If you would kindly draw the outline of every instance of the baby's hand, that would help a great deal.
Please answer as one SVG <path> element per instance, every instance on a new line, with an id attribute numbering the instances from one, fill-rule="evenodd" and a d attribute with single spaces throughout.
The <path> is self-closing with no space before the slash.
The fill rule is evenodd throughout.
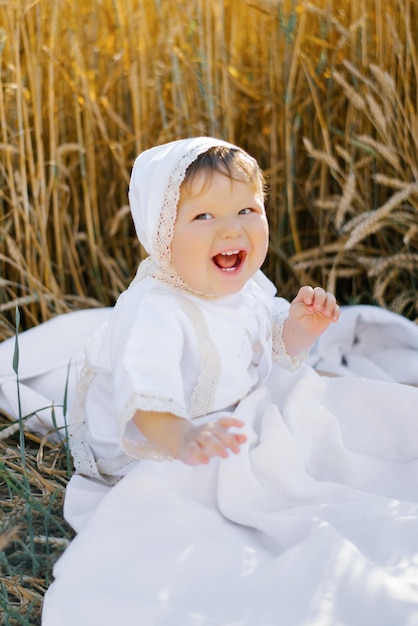
<path id="1" fill-rule="evenodd" d="M 238 453 L 242 444 L 246 442 L 247 438 L 244 434 L 230 432 L 229 429 L 234 427 L 241 428 L 245 425 L 243 422 L 234 418 L 226 417 L 210 423 L 195 427 L 193 426 L 185 432 L 180 450 L 177 458 L 188 465 L 208 464 L 212 457 L 219 456 L 223 458 L 228 458 L 230 449 L 234 453 Z"/>
<path id="2" fill-rule="evenodd" d="M 300 331 L 310 337 L 314 340 L 326 330 L 330 324 L 337 321 L 340 315 L 340 310 L 338 306 L 334 295 L 319 287 L 303 286 L 299 291 L 296 297 L 291 303 L 289 311 L 289 319 L 296 325 Z"/>

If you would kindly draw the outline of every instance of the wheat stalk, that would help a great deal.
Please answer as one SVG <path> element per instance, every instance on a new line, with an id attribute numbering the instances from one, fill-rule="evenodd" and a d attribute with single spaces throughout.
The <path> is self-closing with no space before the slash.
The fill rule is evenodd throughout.
<path id="1" fill-rule="evenodd" d="M 352 248 L 361 241 L 372 234 L 376 233 L 381 227 L 383 220 L 396 208 L 409 198 L 413 194 L 418 192 L 418 185 L 411 184 L 406 187 L 394 193 L 385 204 L 378 209 L 374 211 L 364 213 L 360 216 L 361 218 L 355 226 L 351 228 L 351 232 L 349 237 L 345 243 L 344 247 L 347 251 Z M 350 230 L 350 222 L 346 224 L 345 231 Z"/>

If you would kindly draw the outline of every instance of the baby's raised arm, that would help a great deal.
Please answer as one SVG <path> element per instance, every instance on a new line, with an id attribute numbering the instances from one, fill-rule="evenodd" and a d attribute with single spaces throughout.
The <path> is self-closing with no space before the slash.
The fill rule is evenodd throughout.
<path id="1" fill-rule="evenodd" d="M 299 291 L 297 295 L 290 305 L 288 318 L 286 320 L 283 327 L 283 339 L 287 351 L 290 356 L 294 356 L 310 348 L 317 338 L 327 329 L 330 324 L 335 322 L 339 319 L 340 311 L 334 295 L 319 287 L 303 286 Z"/>
<path id="2" fill-rule="evenodd" d="M 231 417 L 221 418 L 213 422 L 197 426 L 188 420 L 169 413 L 150 412 L 137 410 L 133 420 L 141 432 L 151 441 L 161 448 L 171 456 L 189 465 L 207 464 L 213 456 L 219 456 L 226 459 L 230 451 L 234 453 L 239 452 L 240 446 L 247 440 L 244 434 L 231 432 L 230 428 L 243 428 L 243 422 Z"/>

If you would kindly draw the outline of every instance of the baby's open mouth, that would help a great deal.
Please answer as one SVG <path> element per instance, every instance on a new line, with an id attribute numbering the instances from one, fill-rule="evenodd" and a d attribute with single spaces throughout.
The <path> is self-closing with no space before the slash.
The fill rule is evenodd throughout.
<path id="1" fill-rule="evenodd" d="M 216 266 L 224 271 L 233 271 L 237 269 L 241 264 L 245 257 L 246 253 L 242 250 L 235 250 L 216 254 L 212 259 Z"/>

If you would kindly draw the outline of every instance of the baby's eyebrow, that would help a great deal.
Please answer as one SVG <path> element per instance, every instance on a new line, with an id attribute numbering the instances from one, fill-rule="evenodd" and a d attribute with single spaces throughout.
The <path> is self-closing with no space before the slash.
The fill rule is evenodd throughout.
<path id="1" fill-rule="evenodd" d="M 178 214 L 180 211 L 184 215 L 189 216 L 187 215 L 194 216 L 200 214 L 206 213 L 211 211 L 213 207 L 208 206 L 204 205 L 204 206 L 198 204 L 192 203 L 190 204 L 186 202 L 186 203 L 182 205 L 180 204 L 177 209 Z"/>

